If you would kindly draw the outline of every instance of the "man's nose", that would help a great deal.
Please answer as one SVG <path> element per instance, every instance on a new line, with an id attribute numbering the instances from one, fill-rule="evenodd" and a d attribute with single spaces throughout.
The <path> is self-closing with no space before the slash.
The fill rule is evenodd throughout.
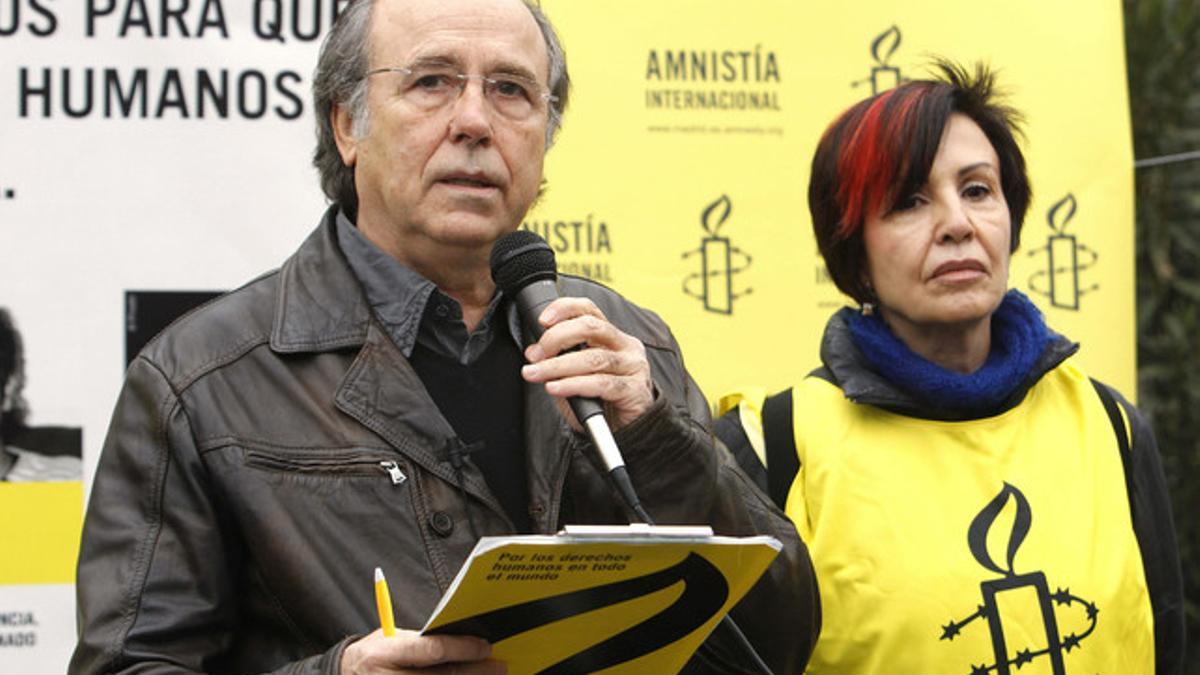
<path id="1" fill-rule="evenodd" d="M 463 82 L 459 95 L 452 105 L 450 124 L 450 137 L 457 143 L 465 143 L 473 146 L 489 143 L 493 133 L 493 110 L 485 95 L 483 82 L 472 79 Z"/>

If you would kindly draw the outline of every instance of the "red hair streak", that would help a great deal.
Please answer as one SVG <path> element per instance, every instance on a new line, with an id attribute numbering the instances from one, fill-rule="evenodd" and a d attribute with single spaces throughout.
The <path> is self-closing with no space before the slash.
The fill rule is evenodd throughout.
<path id="1" fill-rule="evenodd" d="M 858 230 L 867 216 L 880 211 L 907 163 L 914 119 L 913 111 L 930 88 L 924 87 L 909 87 L 902 90 L 890 90 L 869 101 L 865 111 L 858 113 L 857 107 L 845 113 L 847 126 L 851 127 L 849 140 L 843 144 L 837 163 L 840 186 L 836 197 L 842 216 L 835 235 L 843 240 Z"/>

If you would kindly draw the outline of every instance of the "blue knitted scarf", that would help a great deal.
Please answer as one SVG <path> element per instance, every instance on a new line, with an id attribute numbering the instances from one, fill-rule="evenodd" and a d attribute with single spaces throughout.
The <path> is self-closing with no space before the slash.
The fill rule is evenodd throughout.
<path id="1" fill-rule="evenodd" d="M 893 334 L 878 313 L 868 316 L 846 309 L 849 328 L 853 340 L 872 370 L 895 385 L 935 406 L 956 410 L 989 410 L 999 406 L 1026 378 L 1054 336 L 1045 325 L 1041 312 L 1020 291 L 1010 290 L 991 319 L 991 351 L 984 365 L 973 373 L 964 375 L 943 368 L 914 353 Z"/>

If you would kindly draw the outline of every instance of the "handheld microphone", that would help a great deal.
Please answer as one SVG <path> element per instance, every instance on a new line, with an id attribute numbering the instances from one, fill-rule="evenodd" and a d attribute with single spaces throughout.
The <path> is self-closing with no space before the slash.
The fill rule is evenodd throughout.
<path id="1" fill-rule="evenodd" d="M 537 340 L 545 333 L 537 319 L 546 306 L 559 297 L 554 252 L 541 237 L 531 231 L 517 230 L 503 236 L 494 243 L 490 258 L 491 273 L 495 283 L 505 294 L 513 299 L 525 327 Z M 603 405 L 595 398 L 572 396 L 567 400 L 576 417 L 587 430 L 619 492 L 635 515 L 647 524 L 655 524 L 642 506 L 632 485 L 618 447 L 603 414 Z M 747 657 L 751 672 L 768 675 L 773 673 L 727 613 L 722 618 L 720 624 L 738 649 Z M 706 642 L 699 648 L 703 658 L 725 672 L 744 672 L 742 668 L 728 662 Z"/>
<path id="2" fill-rule="evenodd" d="M 495 283 L 505 294 L 513 299 L 526 330 L 539 340 L 544 332 L 537 319 L 546 306 L 558 297 L 556 265 L 554 252 L 541 237 L 530 231 L 518 230 L 502 236 L 494 245 L 490 257 L 491 274 Z M 567 400 L 577 419 L 587 430 L 605 466 L 628 505 L 642 522 L 652 522 L 642 507 L 629 479 L 623 458 L 603 414 L 603 406 L 598 399 L 571 395 Z"/>

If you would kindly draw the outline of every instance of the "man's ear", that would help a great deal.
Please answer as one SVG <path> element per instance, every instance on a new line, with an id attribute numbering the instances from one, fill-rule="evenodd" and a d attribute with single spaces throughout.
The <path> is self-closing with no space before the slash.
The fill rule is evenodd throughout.
<path id="1" fill-rule="evenodd" d="M 357 156 L 357 141 L 353 132 L 353 119 L 346 107 L 341 104 L 335 104 L 330 114 L 332 127 L 338 149 L 344 165 L 351 167 L 355 165 Z"/>

